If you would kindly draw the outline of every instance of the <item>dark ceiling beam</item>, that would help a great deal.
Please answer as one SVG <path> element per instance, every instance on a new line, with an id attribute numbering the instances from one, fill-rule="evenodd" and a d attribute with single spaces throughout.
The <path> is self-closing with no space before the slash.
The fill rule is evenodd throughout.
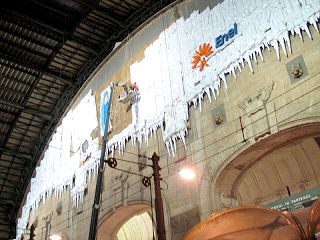
<path id="1" fill-rule="evenodd" d="M 117 6 L 126 10 L 129 12 L 130 12 L 134 9 L 124 6 L 121 4 L 112 0 L 109 0 L 109 1 Z"/>
<path id="2" fill-rule="evenodd" d="M 5 148 L 1 147 L 0 152 L 1 150 L 4 155 L 9 156 L 16 157 L 20 159 L 23 159 L 24 161 L 23 163 L 18 162 L 14 161 L 13 164 L 19 165 L 20 166 L 24 166 L 25 163 L 25 160 L 31 160 L 28 158 L 33 156 L 29 155 L 25 155 L 27 156 L 25 158 L 23 153 L 22 157 L 21 154 L 19 152 L 15 151 L 13 151 L 10 149 Z M 12 163 L 13 160 L 12 161 L 1 158 L 0 159 L 0 163 L 1 161 L 7 163 Z M 6 166 L 6 168 L 10 168 L 10 166 Z M 2 151 L 1 149 L 2 149 L 4 150 Z"/>
<path id="3" fill-rule="evenodd" d="M 122 27 L 124 26 L 124 23 L 123 22 L 118 20 L 115 18 L 114 18 L 111 16 L 100 11 L 95 12 L 97 13 L 93 13 L 100 18 L 101 18 L 106 21 L 108 21 L 115 25 Z"/>
<path id="4" fill-rule="evenodd" d="M 11 187 L 15 187 L 20 183 L 17 181 L 15 181 L 11 179 L 7 178 L 0 177 L 0 181 L 1 180 L 5 181 L 11 184 L 13 186 Z M 0 205 L 1 203 L 1 198 L 0 200 Z"/>
<path id="5" fill-rule="evenodd" d="M 61 76 L 56 73 L 37 65 L 33 63 L 28 62 L 27 60 L 22 60 L 24 59 L 14 57 L 7 54 L 3 53 L 0 52 L 0 58 L 1 58 L 12 63 L 26 67 L 37 72 L 42 73 L 59 80 L 68 84 L 74 84 L 74 81 L 71 79 L 69 79 L 66 77 Z"/>
<path id="6" fill-rule="evenodd" d="M 23 46 L 20 44 L 10 41 L 9 41 L 5 39 L 0 39 L 0 42 L 3 43 L 8 46 L 15 49 L 18 48 L 18 49 L 30 54 L 34 55 L 43 59 L 45 59 L 49 56 L 48 55 L 41 53 L 43 52 L 36 51 L 30 48 Z"/>
<path id="7" fill-rule="evenodd" d="M 139 6 L 143 5 L 142 4 L 142 3 L 135 0 L 131 0 L 134 2 Z"/>
<path id="8" fill-rule="evenodd" d="M 14 165 L 14 169 L 20 171 L 21 172 L 25 170 L 25 169 L 24 165 Z M 10 169 L 10 167 L 6 166 L 2 166 L 0 169 L 3 170 Z"/>
<path id="9" fill-rule="evenodd" d="M 31 31 L 35 31 L 42 35 L 43 35 L 49 38 L 57 41 L 60 42 L 64 35 L 65 31 L 57 28 L 49 24 L 39 21 L 39 20 L 29 16 L 24 15 L 24 14 L 7 9 L 1 9 L 2 14 L 2 18 L 10 20 L 8 21 L 16 24 L 24 26 L 26 29 L 30 29 Z"/>
<path id="10" fill-rule="evenodd" d="M 3 60 L 5 61 L 0 61 L 0 65 L 1 65 L 7 68 L 7 70 L 12 70 L 10 71 L 14 70 L 18 71 L 22 73 L 24 73 L 24 75 L 28 75 L 34 78 L 35 76 L 36 78 L 37 74 L 34 70 L 30 69 L 25 69 L 25 67 L 12 63 L 8 62 L 10 61 Z M 24 76 L 25 78 L 27 77 L 25 76 Z M 30 81 L 32 81 L 31 79 Z"/>
<path id="11" fill-rule="evenodd" d="M 84 62 L 85 62 L 85 61 L 88 57 L 89 56 L 84 54 L 88 54 L 91 52 L 86 51 L 85 52 L 83 48 L 82 50 L 79 46 L 75 46 L 71 45 L 67 42 L 65 42 L 64 46 L 61 50 L 60 52 L 67 52 L 71 54 L 72 55 L 76 54 L 75 53 L 81 57 L 85 59 L 79 61 Z M 66 48 L 71 48 L 72 50 L 68 49 Z M 73 49 L 75 51 L 72 51 Z"/>
<path id="12" fill-rule="evenodd" d="M 102 39 L 106 38 L 106 35 L 101 35 L 100 31 L 96 28 L 90 27 L 86 27 L 88 28 L 84 27 L 87 26 L 83 24 L 79 26 L 78 26 L 77 30 L 82 30 L 80 31 L 86 32 L 87 36 L 88 35 L 95 40 L 98 40 L 95 38 L 101 39 L 102 37 Z M 96 54 L 98 53 L 97 51 Z"/>
<path id="13" fill-rule="evenodd" d="M 27 83 L 22 81 L 19 79 L 12 77 L 6 75 L 2 73 L 0 73 L 0 77 L 2 77 L 11 81 L 13 81 L 19 84 L 21 84 L 27 87 L 28 87 L 31 85 Z M 2 64 L 1 62 L 0 65 Z"/>
<path id="14" fill-rule="evenodd" d="M 64 17 L 66 18 L 64 19 L 72 19 L 74 21 L 76 20 L 76 16 L 75 18 L 76 12 L 74 11 L 65 11 L 58 9 L 57 10 L 57 6 L 53 7 L 48 5 L 48 3 L 44 4 L 43 1 L 33 0 L 28 0 L 30 1 L 41 7 L 51 11 Z"/>
<path id="15" fill-rule="evenodd" d="M 123 16 L 120 15 L 115 12 L 116 9 L 114 8 L 106 8 L 98 4 L 93 4 L 89 2 L 82 0 L 72 0 L 80 4 L 85 6 L 86 7 L 91 10 L 95 10 L 98 11 L 103 14 L 107 17 L 109 18 L 113 18 L 113 20 L 118 22 L 118 24 L 123 24 L 124 19 L 125 20 Z"/>
<path id="16" fill-rule="evenodd" d="M 55 57 L 55 59 L 59 59 L 61 61 L 69 61 L 70 59 L 70 63 L 74 66 L 79 66 L 77 67 L 81 68 L 83 64 L 83 61 L 78 59 L 74 56 L 71 56 L 61 52 L 59 52 Z M 75 61 L 72 61 L 73 60 Z M 79 62 L 81 63 L 78 63 Z"/>
<path id="17" fill-rule="evenodd" d="M 1 124 L 10 125 L 13 123 L 10 121 L 0 119 L 0 122 Z"/>
<path id="18" fill-rule="evenodd" d="M 90 34 L 90 31 L 85 31 L 85 32 L 78 27 L 74 32 L 74 35 L 76 35 L 81 38 L 85 39 L 86 42 L 92 41 L 95 42 L 100 42 L 98 38 L 98 36 L 94 36 Z M 96 44 L 99 45 L 101 44 Z M 98 54 L 93 54 L 96 55 Z"/>
<path id="19" fill-rule="evenodd" d="M 11 196 L 13 192 L 11 190 L 10 192 L 6 191 L 2 191 L 1 194 L 2 192 L 2 197 L 4 197 L 4 195 Z M 0 210 L 2 206 L 0 204 Z M 4 209 L 3 207 L 2 209 Z"/>
<path id="20" fill-rule="evenodd" d="M 56 69 L 57 71 L 62 70 L 70 73 L 74 73 L 75 74 L 79 69 L 78 67 L 77 69 L 73 63 L 66 59 L 62 59 L 56 56 L 54 60 L 52 60 L 52 65 L 49 67 L 52 69 Z M 63 65 L 63 68 L 59 67 L 62 65 Z M 56 65 L 53 65 L 54 64 Z"/>
<path id="21" fill-rule="evenodd" d="M 30 143 L 29 146 L 31 146 L 36 142 L 36 138 L 33 139 L 31 137 L 26 135 L 27 134 L 17 133 L 15 132 L 16 135 L 18 135 L 18 137 L 14 136 L 12 136 L 13 134 L 11 135 L 11 139 L 16 140 L 18 142 L 24 141 L 23 142 L 24 144 L 29 143 Z M 10 148 L 15 149 L 20 149 L 18 148 L 22 145 L 16 144 L 11 143 L 10 146 L 11 144 L 11 146 Z M 27 140 L 27 139 L 32 139 L 32 140 L 33 141 Z M 3 152 L 2 152 L 2 154 L 7 154 Z M 15 131 L 17 128 L 16 126 Z M 16 146 L 14 147 L 12 147 L 12 146 Z"/>
<path id="22" fill-rule="evenodd" d="M 0 30 L 4 32 L 6 35 L 6 33 L 23 40 L 27 41 L 31 43 L 47 49 L 52 51 L 54 46 L 41 41 L 37 40 L 33 38 L 20 33 L 21 32 L 13 31 L 12 29 L 2 26 L 0 26 Z"/>
<path id="23" fill-rule="evenodd" d="M 16 177 L 20 177 L 20 174 L 18 174 L 10 172 L 4 172 L 0 171 L 0 174 L 3 174 L 9 176 L 9 175 L 12 176 Z M 1 190 L 0 192 L 1 194 Z"/>
<path id="24" fill-rule="evenodd" d="M 121 2 L 127 6 L 132 10 L 136 9 L 136 6 L 133 5 L 127 1 L 123 0 L 120 0 Z"/>
<path id="25" fill-rule="evenodd" d="M 98 49 L 92 44 L 88 42 L 74 36 L 73 35 L 71 39 L 68 40 L 76 44 L 80 45 L 84 48 L 86 49 L 91 53 L 97 54 L 99 51 L 99 49 Z"/>
<path id="26" fill-rule="evenodd" d="M 96 14 L 90 14 L 90 17 L 86 18 L 85 21 L 82 21 L 82 25 L 83 24 L 89 27 L 95 28 L 99 31 L 101 32 L 109 35 L 113 33 L 115 27 L 113 25 L 113 27 L 107 24 L 104 20 L 99 18 Z"/>
<path id="27" fill-rule="evenodd" d="M 18 25 L 23 27 L 31 31 L 33 31 L 46 37 L 56 41 L 60 43 L 64 43 L 65 41 L 69 40 L 80 45 L 90 51 L 95 53 L 99 51 L 96 49 L 90 44 L 78 38 L 73 36 L 71 40 L 70 37 L 72 36 L 71 32 L 59 29 L 51 25 L 42 22 L 29 16 L 26 16 L 22 14 L 13 12 L 14 11 L 8 10 L 1 10 L 5 12 L 4 13 L 3 17 L 8 20 L 13 22 Z M 85 45 L 88 44 L 90 45 Z"/>
<path id="28" fill-rule="evenodd" d="M 98 5 L 92 9 L 98 11 L 115 19 L 116 20 L 121 22 L 122 24 L 125 20 L 127 18 L 121 15 L 116 12 L 118 10 L 114 8 L 106 8 L 100 5 Z"/>
<path id="29" fill-rule="evenodd" d="M 15 115 L 16 113 L 16 111 L 10 111 L 3 109 L 0 107 L 0 112 L 12 115 Z M 1 133 L 3 133 L 2 131 Z"/>
<path id="30" fill-rule="evenodd" d="M 39 131 L 35 131 L 30 129 L 31 128 L 25 128 L 16 126 L 15 136 L 16 135 L 17 135 L 21 138 L 16 137 L 15 139 L 19 141 L 20 140 L 23 138 L 24 138 L 23 142 L 34 143 L 36 141 L 37 137 L 33 136 L 30 136 L 26 135 L 26 132 L 31 133 L 39 134 Z M 27 140 L 28 139 L 30 140 Z"/>
<path id="31" fill-rule="evenodd" d="M 45 92 L 37 87 L 34 91 L 35 94 L 32 96 L 30 98 L 35 100 L 41 102 L 51 105 L 50 107 L 56 103 L 57 99 L 58 98 L 54 98 L 48 95 L 48 92 Z M 36 108 L 38 108 L 38 103 L 32 103 L 36 105 L 35 109 Z M 32 108 L 30 105 L 32 104 L 28 105 Z M 45 98 L 46 100 L 43 99 Z"/>
<path id="32" fill-rule="evenodd" d="M 13 102 L 6 99 L 0 98 L 0 103 L 5 105 L 19 109 L 27 113 L 33 114 L 40 117 L 45 119 L 48 120 L 52 120 L 52 116 L 51 118 L 50 114 L 34 109 L 29 108 L 21 105 L 18 103 Z"/>
<path id="33" fill-rule="evenodd" d="M 0 90 L 4 90 L 7 94 L 7 92 L 10 93 L 15 94 L 21 97 L 22 95 L 23 97 L 25 93 L 21 91 L 10 88 L 12 87 L 4 86 L 0 86 Z"/>
<path id="34" fill-rule="evenodd" d="M 11 224 L 5 223 L 1 223 L 1 225 L 11 226 Z M 8 218 L 4 216 L 0 218 L 1 219 L 8 219 Z M 0 199 L 0 203 L 1 205 L 1 201 Z"/>
<path id="35" fill-rule="evenodd" d="M 123 27 L 124 21 L 125 19 L 122 18 L 117 15 L 113 12 L 114 13 L 106 12 L 105 13 L 104 8 L 101 7 L 97 7 L 95 10 L 97 11 L 93 14 L 99 15 L 102 18 L 112 22 L 113 23 L 119 26 Z"/>
<path id="36" fill-rule="evenodd" d="M 19 16 L 18 17 L 23 20 L 30 23 L 35 26 L 40 26 L 44 29 L 47 29 L 51 31 L 51 32 L 55 32 L 56 34 L 60 34 L 60 37 L 62 37 L 66 31 L 66 29 L 60 29 L 56 27 L 49 23 L 43 22 L 36 18 L 29 16 L 31 15 L 26 15 L 20 12 L 16 12 L 15 10 L 7 9 L 6 8 L 7 13 L 8 13 L 14 16 L 15 17 Z"/>
<path id="37" fill-rule="evenodd" d="M 8 233 L 11 231 L 7 229 L 1 229 L 0 232 L 4 232 Z M 6 238 L 0 237 L 0 240 L 7 240 L 10 238 Z M 6 217 L 6 219 L 7 219 L 7 218 Z M 3 236 L 3 235 L 2 234 L 2 236 Z"/>
<path id="38" fill-rule="evenodd" d="M 89 43 L 89 42 L 74 36 L 72 36 L 71 33 L 68 39 L 68 41 L 70 41 L 78 45 L 80 45 L 85 48 L 90 52 L 94 54 L 98 54 L 99 50 L 100 49 L 98 49 L 91 43 Z"/>

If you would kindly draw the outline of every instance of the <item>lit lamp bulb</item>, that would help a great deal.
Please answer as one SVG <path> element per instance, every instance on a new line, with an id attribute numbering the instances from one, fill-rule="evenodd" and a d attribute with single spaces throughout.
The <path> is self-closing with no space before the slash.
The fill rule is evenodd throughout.
<path id="1" fill-rule="evenodd" d="M 52 235 L 48 238 L 51 240 L 62 240 L 63 239 L 60 235 L 56 234 Z"/>
<path id="2" fill-rule="evenodd" d="M 185 169 L 184 169 L 180 171 L 179 172 L 180 175 L 184 178 L 188 180 L 191 180 L 195 178 L 196 176 L 195 172 L 194 171 L 194 170 L 187 168 Z"/>

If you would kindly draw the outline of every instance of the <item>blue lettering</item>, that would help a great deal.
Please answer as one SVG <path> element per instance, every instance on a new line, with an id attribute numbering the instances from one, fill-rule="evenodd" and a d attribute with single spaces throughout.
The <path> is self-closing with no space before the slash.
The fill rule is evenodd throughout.
<path id="1" fill-rule="evenodd" d="M 216 48 L 218 48 L 222 46 L 226 42 L 230 39 L 234 37 L 238 33 L 237 28 L 237 23 L 234 23 L 234 27 L 229 30 L 226 34 L 221 35 L 216 38 Z"/>
<path id="2" fill-rule="evenodd" d="M 229 40 L 228 34 L 224 34 L 223 37 L 227 43 L 228 39 Z"/>
<path id="3" fill-rule="evenodd" d="M 221 35 L 217 37 L 216 40 L 216 48 L 217 48 L 223 45 L 224 43 L 224 39 L 222 35 Z"/>
<path id="4" fill-rule="evenodd" d="M 228 36 L 229 38 L 233 38 L 234 36 L 234 29 L 230 29 L 228 32 Z"/>

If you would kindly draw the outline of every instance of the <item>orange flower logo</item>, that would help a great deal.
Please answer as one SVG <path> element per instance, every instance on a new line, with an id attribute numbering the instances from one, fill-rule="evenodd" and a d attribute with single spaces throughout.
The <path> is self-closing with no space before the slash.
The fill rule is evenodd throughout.
<path id="1" fill-rule="evenodd" d="M 208 44 L 204 43 L 201 47 L 201 44 L 199 47 L 199 51 L 196 51 L 196 55 L 193 56 L 194 59 L 192 63 L 193 63 L 193 69 L 197 67 L 197 66 L 200 61 L 200 70 L 201 72 L 204 68 L 204 66 L 209 66 L 206 61 L 206 58 L 210 56 L 213 53 L 212 48 L 208 42 Z"/>

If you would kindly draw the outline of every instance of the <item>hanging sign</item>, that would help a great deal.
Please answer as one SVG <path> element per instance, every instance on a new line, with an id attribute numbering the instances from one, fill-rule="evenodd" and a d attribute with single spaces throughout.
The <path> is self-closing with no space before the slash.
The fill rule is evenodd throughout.
<path id="1" fill-rule="evenodd" d="M 298 209 L 310 206 L 319 196 L 320 194 L 320 186 L 317 186 L 317 187 L 310 189 L 304 191 L 293 195 L 289 197 L 267 204 L 264 206 L 280 211 L 294 211 Z"/>
<path id="2" fill-rule="evenodd" d="M 102 91 L 102 92 L 100 96 L 100 135 L 103 136 L 104 136 L 105 127 L 107 118 L 108 111 L 110 104 L 110 102 L 111 88 L 109 87 Z M 109 118 L 109 132 L 110 132 L 112 127 L 111 124 L 111 118 Z"/>

